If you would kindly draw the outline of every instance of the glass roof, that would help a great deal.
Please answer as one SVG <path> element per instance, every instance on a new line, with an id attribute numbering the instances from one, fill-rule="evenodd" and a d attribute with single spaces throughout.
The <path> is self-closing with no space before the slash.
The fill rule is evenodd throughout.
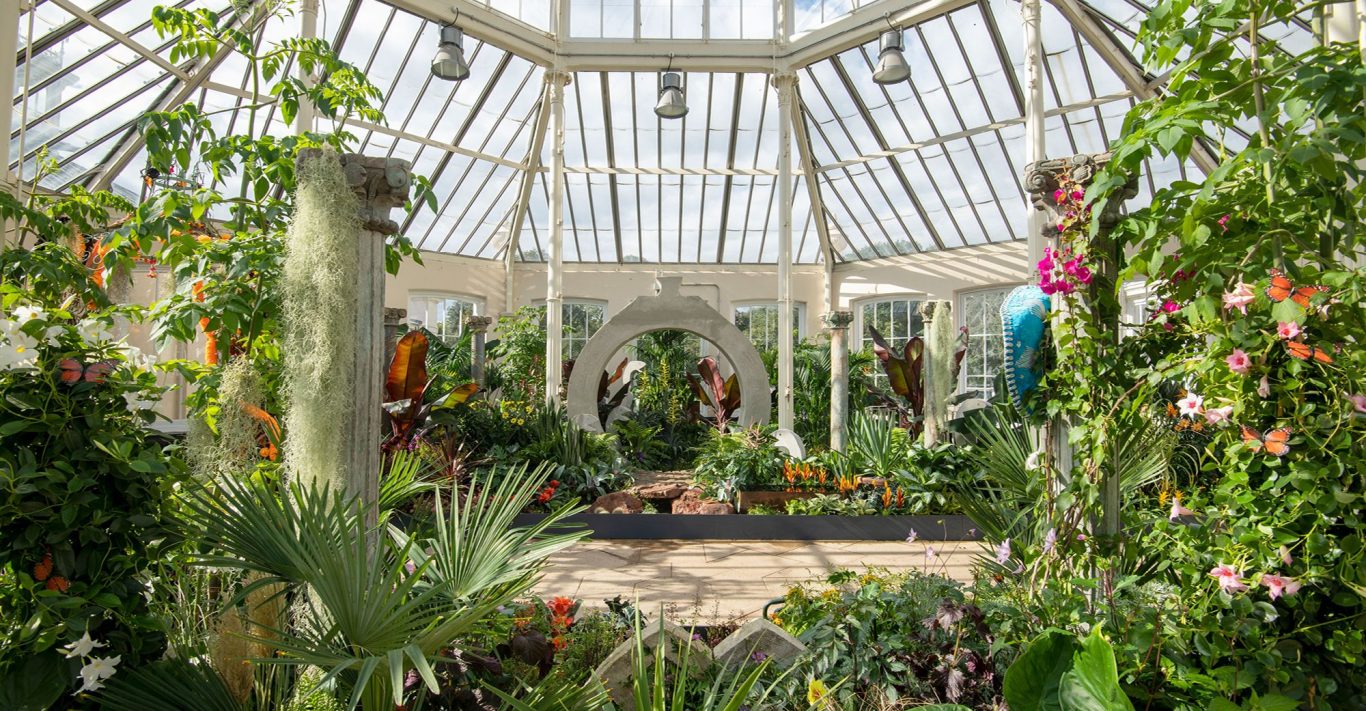
<path id="1" fill-rule="evenodd" d="M 508 25 L 506 47 L 525 37 L 546 37 L 571 71 L 565 94 L 565 261 L 612 263 L 774 263 L 778 252 L 778 100 L 769 73 L 782 52 L 858 32 L 864 43 L 836 42 L 830 55 L 811 57 L 796 68 L 798 130 L 793 132 L 793 257 L 798 264 L 822 261 L 822 224 L 836 261 L 864 260 L 1024 239 L 1027 204 L 1020 179 L 1024 152 L 1022 27 L 1014 0 L 941 3 L 948 11 L 923 17 L 903 28 L 911 81 L 883 87 L 870 79 L 888 14 L 919 4 L 903 0 L 566 0 L 567 37 L 554 37 L 558 0 L 456 0 L 456 7 Z M 472 74 L 459 84 L 433 79 L 428 66 L 445 5 L 429 0 L 320 0 L 319 31 L 383 91 L 384 125 L 353 124 L 361 152 L 407 159 L 434 183 L 441 210 L 416 214 L 402 229 L 423 250 L 490 259 L 502 259 L 514 234 L 517 260 L 541 261 L 548 250 L 550 142 L 536 135 L 547 61 L 501 48 L 498 33 L 468 26 L 464 46 Z M 137 199 L 143 162 L 133 126 L 141 114 L 183 96 L 215 114 L 219 130 L 245 131 L 235 111 L 248 97 L 243 61 L 234 54 L 203 79 L 192 66 L 174 66 L 149 21 L 153 7 L 171 0 L 42 0 L 21 17 L 10 169 L 18 169 L 22 131 L 25 176 L 33 176 L 35 152 L 44 147 L 61 168 L 43 179 L 43 187 L 106 186 Z M 1124 55 L 1148 6 L 1137 0 L 1075 0 L 1112 41 L 1105 51 L 1090 45 L 1052 4 L 1043 2 L 1047 155 L 1103 151 L 1136 98 L 1105 58 Z M 652 63 L 615 62 L 614 69 L 574 68 L 575 51 L 654 52 L 653 45 L 696 46 L 699 39 L 713 64 L 684 74 L 689 113 L 682 120 L 662 120 L 653 113 L 659 74 Z M 1169 162 L 1150 165 L 1136 202 L 1196 168 Z M 1313 40 L 1308 27 L 1267 27 L 1267 35 L 1296 52 Z M 179 0 L 177 6 L 224 10 L 232 0 Z M 527 171 L 534 171 L 527 208 L 518 226 L 518 203 Z M 268 26 L 266 42 L 294 34 L 291 22 Z M 290 129 L 274 115 L 257 132 L 287 133 Z M 730 72 L 722 68 L 731 50 L 739 58 Z M 415 13 L 430 5 L 435 20 Z"/>

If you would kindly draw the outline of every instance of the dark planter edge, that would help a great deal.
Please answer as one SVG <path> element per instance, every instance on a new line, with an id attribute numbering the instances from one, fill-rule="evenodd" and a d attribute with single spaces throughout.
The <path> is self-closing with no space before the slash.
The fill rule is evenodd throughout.
<path id="1" fill-rule="evenodd" d="M 852 516 L 738 515 L 632 514 L 585 514 L 570 516 L 565 522 L 591 530 L 590 540 L 834 540 L 903 541 L 913 529 L 919 541 L 981 541 L 981 535 L 973 521 L 964 515 Z M 545 514 L 519 514 L 514 521 L 516 526 L 530 526 L 544 520 Z"/>

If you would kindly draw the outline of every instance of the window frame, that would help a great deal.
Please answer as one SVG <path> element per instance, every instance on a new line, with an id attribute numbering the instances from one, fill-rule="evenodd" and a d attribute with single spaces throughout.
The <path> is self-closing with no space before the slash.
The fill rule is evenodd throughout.
<path id="1" fill-rule="evenodd" d="M 480 316 L 484 315 L 485 306 L 484 299 L 467 293 L 437 290 L 410 290 L 407 295 L 407 312 L 404 318 L 410 329 L 423 328 L 436 335 L 446 342 L 457 340 L 463 335 L 465 326 L 463 319 L 454 334 L 439 333 L 431 328 L 430 321 L 427 317 L 431 302 L 439 300 L 447 300 L 458 301 L 470 304 L 471 308 L 471 315 Z M 413 315 L 413 304 L 416 299 L 428 304 L 424 308 L 424 316 L 419 326 L 413 323 L 418 320 Z"/>
<path id="2" fill-rule="evenodd" d="M 978 294 L 1000 291 L 1007 295 L 1013 290 L 1024 284 L 1022 281 L 1009 283 L 988 285 L 956 290 L 954 296 L 955 329 L 961 330 L 964 326 L 968 326 L 969 349 L 971 349 L 973 334 L 972 325 L 966 323 L 967 312 L 964 303 L 965 298 Z M 958 375 L 957 389 L 961 392 L 966 392 L 969 388 L 968 383 L 969 375 L 967 366 L 968 356 L 964 356 L 964 364 Z M 1004 363 L 1004 331 L 1002 327 L 1000 333 L 995 335 L 1001 339 L 1002 343 L 1003 365 Z M 987 399 L 997 394 L 982 391 L 979 397 Z M 998 329 L 1000 326 L 998 317 L 997 321 Z"/>
<path id="3" fill-rule="evenodd" d="M 777 310 L 781 303 L 776 300 L 745 300 L 731 302 L 731 315 L 730 322 L 739 329 L 739 325 L 736 321 L 741 309 L 747 309 L 757 307 L 773 307 L 777 316 Z M 807 305 L 805 301 L 794 301 L 793 306 L 795 311 L 794 318 L 797 334 L 796 343 L 801 343 L 808 337 L 807 322 Z M 749 333 L 744 330 L 740 329 L 753 344 L 754 342 Z M 765 350 L 758 344 L 754 344 L 757 350 Z M 773 351 L 777 349 L 778 344 L 775 342 L 772 347 Z M 708 343 L 704 339 L 703 344 Z"/>
<path id="4" fill-rule="evenodd" d="M 871 346 L 871 337 L 867 335 L 864 314 L 864 307 L 886 302 L 905 301 L 917 303 L 917 310 L 918 305 L 933 299 L 931 295 L 918 292 L 903 292 L 899 293 L 873 295 L 850 302 L 854 315 L 854 337 L 850 346 L 851 350 L 858 351 Z M 923 322 L 922 329 L 918 335 L 923 336 Z M 893 347 L 898 344 L 892 343 Z"/>

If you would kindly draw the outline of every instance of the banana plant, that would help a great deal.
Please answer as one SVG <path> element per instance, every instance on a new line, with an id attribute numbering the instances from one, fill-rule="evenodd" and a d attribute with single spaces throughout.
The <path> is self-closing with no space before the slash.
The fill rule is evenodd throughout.
<path id="1" fill-rule="evenodd" d="M 426 361 L 430 344 L 427 336 L 421 330 L 408 332 L 396 344 L 384 385 L 386 400 L 383 404 L 392 432 L 382 445 L 386 452 L 404 447 L 422 431 L 432 411 L 464 403 L 479 390 L 476 383 L 467 383 L 434 400 L 427 400 L 427 391 L 436 378 L 429 376 Z"/>
<path id="2" fill-rule="evenodd" d="M 645 364 L 641 361 L 624 358 L 613 372 L 604 371 L 600 379 L 598 394 L 599 418 L 604 431 L 619 417 L 614 417 L 631 391 L 632 382 L 636 373 L 644 369 Z"/>
<path id="3" fill-rule="evenodd" d="M 736 417 L 741 404 L 741 396 L 738 381 L 735 374 L 722 380 L 716 360 L 709 356 L 700 359 L 697 366 L 699 378 L 690 373 L 687 375 L 689 383 L 700 403 L 713 409 L 712 419 L 717 430 L 724 432 L 729 422 Z"/>
<path id="4" fill-rule="evenodd" d="M 900 403 L 892 402 L 902 414 L 902 426 L 911 428 L 913 434 L 918 433 L 924 412 L 924 340 L 918 336 L 908 339 L 899 356 L 875 327 L 868 325 L 868 330 L 874 344 L 873 351 L 883 365 L 891 391 L 905 400 L 905 408 Z"/>

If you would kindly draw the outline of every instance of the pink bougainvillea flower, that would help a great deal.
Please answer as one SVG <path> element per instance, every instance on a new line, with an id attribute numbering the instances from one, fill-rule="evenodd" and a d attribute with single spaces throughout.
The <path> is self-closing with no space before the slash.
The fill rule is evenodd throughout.
<path id="1" fill-rule="evenodd" d="M 1180 502 L 1180 500 L 1174 497 L 1172 503 L 1169 520 L 1175 522 L 1184 517 L 1193 517 L 1197 515 L 1196 512 L 1185 507 Z"/>
<path id="2" fill-rule="evenodd" d="M 1217 221 L 1220 227 L 1225 231 L 1227 231 L 1227 225 L 1231 218 L 1232 215 L 1226 214 Z"/>
<path id="3" fill-rule="evenodd" d="M 1301 583 L 1291 578 L 1274 574 L 1264 574 L 1260 576 L 1260 584 L 1267 588 L 1269 597 L 1274 600 L 1279 598 L 1283 595 L 1287 597 L 1292 596 L 1301 588 Z"/>
<path id="4" fill-rule="evenodd" d="M 1206 409 L 1203 414 L 1208 425 L 1216 425 L 1229 420 L 1233 409 L 1233 406 L 1222 406 L 1224 407 Z"/>
<path id="5" fill-rule="evenodd" d="M 1175 313 L 1181 309 L 1181 305 L 1177 302 L 1169 299 L 1162 304 L 1162 311 L 1166 313 Z"/>
<path id="6" fill-rule="evenodd" d="M 996 556 L 996 561 L 1001 565 L 1005 565 L 1009 560 L 1011 556 L 1010 539 L 1006 538 L 995 550 Z"/>
<path id="7" fill-rule="evenodd" d="M 1366 413 L 1366 394 L 1354 394 L 1349 397 L 1355 411 L 1359 413 Z"/>
<path id="8" fill-rule="evenodd" d="M 1177 402 L 1177 406 L 1181 415 L 1189 417 L 1194 417 L 1200 414 L 1203 410 L 1203 397 L 1191 392 Z"/>
<path id="9" fill-rule="evenodd" d="M 1242 592 L 1248 589 L 1247 585 L 1241 581 L 1241 571 L 1233 568 L 1230 565 L 1222 563 L 1209 571 L 1208 575 L 1218 581 L 1220 589 L 1228 593 Z"/>
<path id="10" fill-rule="evenodd" d="M 1257 390 L 1259 397 L 1265 398 L 1269 397 L 1271 393 L 1268 376 L 1263 376 L 1259 383 Z"/>
<path id="11" fill-rule="evenodd" d="M 1074 190 L 1071 195 L 1072 199 L 1080 201 L 1084 198 L 1084 193 L 1079 190 Z"/>
<path id="12" fill-rule="evenodd" d="M 1053 193 L 1053 197 L 1056 203 L 1060 204 L 1066 200 L 1066 193 L 1063 189 L 1058 189 Z"/>
<path id="13" fill-rule="evenodd" d="M 1251 362 L 1246 353 L 1241 349 L 1236 349 L 1225 359 L 1230 369 L 1234 372 L 1240 375 L 1248 375 L 1250 370 Z"/>
<path id="14" fill-rule="evenodd" d="M 1300 335 L 1302 331 L 1298 323 L 1293 322 L 1279 322 L 1277 329 L 1277 334 L 1280 338 L 1288 340 L 1293 339 Z"/>
<path id="15" fill-rule="evenodd" d="M 1251 285 L 1245 284 L 1240 280 L 1236 286 L 1223 294 L 1223 305 L 1225 310 L 1238 309 L 1242 314 L 1246 315 L 1248 306 L 1255 300 L 1255 292 Z"/>

